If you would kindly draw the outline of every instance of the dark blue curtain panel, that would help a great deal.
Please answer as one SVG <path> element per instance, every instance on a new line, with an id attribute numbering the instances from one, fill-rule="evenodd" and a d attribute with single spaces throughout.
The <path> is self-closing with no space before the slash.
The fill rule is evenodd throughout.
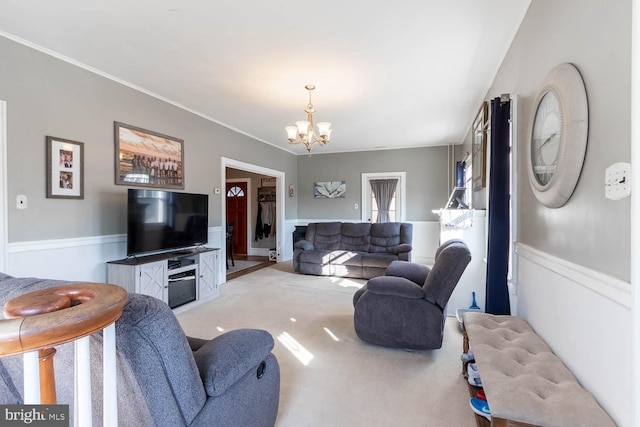
<path id="1" fill-rule="evenodd" d="M 510 132 L 509 128 L 510 108 L 510 101 L 501 102 L 500 98 L 496 98 L 491 101 L 491 144 L 489 190 L 488 223 L 487 271 L 486 284 L 486 298 L 485 302 L 486 312 L 499 315 L 510 314 L 509 296 L 507 282 L 509 255 L 510 223 L 509 206 L 510 192 Z"/>

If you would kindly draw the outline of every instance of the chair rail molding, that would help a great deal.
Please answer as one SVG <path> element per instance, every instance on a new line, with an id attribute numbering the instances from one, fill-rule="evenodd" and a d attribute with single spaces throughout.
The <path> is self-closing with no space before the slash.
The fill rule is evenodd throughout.
<path id="1" fill-rule="evenodd" d="M 562 259 L 549 254 L 522 243 L 516 243 L 516 252 L 519 256 L 570 280 L 577 284 L 613 301 L 627 309 L 631 309 L 632 301 L 632 291 L 630 283 L 614 277 Z"/>

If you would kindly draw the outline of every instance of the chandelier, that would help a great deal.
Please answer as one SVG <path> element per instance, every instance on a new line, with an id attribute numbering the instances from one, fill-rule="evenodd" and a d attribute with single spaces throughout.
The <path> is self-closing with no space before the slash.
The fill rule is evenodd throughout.
<path id="1" fill-rule="evenodd" d="M 315 89 L 315 85 L 306 85 L 305 87 L 309 92 L 309 103 L 304 111 L 307 113 L 307 120 L 303 121 L 296 121 L 294 126 L 287 126 L 285 129 L 288 135 L 289 144 L 304 144 L 310 156 L 314 144 L 326 145 L 329 141 L 332 130 L 330 122 L 317 122 L 317 132 L 314 124 L 313 117 L 315 110 L 311 101 L 311 92 Z"/>

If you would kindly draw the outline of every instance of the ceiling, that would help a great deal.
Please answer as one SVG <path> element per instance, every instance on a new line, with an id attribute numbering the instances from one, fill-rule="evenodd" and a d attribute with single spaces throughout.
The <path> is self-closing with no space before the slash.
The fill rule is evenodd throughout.
<path id="1" fill-rule="evenodd" d="M 333 130 L 330 144 L 313 152 L 324 153 L 456 144 L 462 142 L 527 10 L 530 0 L 401 0 L 393 2 L 354 0 L 325 0 L 318 2 L 299 0 L 244 1 L 240 0 L 120 0 L 98 1 L 74 0 L 3 0 L 0 16 L 0 34 L 144 91 L 263 142 L 297 154 L 306 154 L 304 146 L 288 144 L 284 126 L 306 118 L 304 110 L 309 99 L 305 84 L 316 84 L 312 99 L 316 110 L 315 121 L 331 121 Z"/>

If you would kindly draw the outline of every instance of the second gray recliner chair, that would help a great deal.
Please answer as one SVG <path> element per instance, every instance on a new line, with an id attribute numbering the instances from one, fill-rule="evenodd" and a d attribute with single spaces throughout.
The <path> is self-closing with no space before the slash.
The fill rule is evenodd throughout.
<path id="1" fill-rule="evenodd" d="M 437 252 L 433 268 L 405 261 L 395 261 L 389 266 L 385 275 L 370 279 L 365 286 L 354 294 L 354 325 L 356 333 L 361 340 L 382 346 L 412 349 L 434 349 L 442 347 L 446 305 L 453 291 L 471 258 L 470 250 L 462 240 L 450 240 L 441 245 Z"/>

